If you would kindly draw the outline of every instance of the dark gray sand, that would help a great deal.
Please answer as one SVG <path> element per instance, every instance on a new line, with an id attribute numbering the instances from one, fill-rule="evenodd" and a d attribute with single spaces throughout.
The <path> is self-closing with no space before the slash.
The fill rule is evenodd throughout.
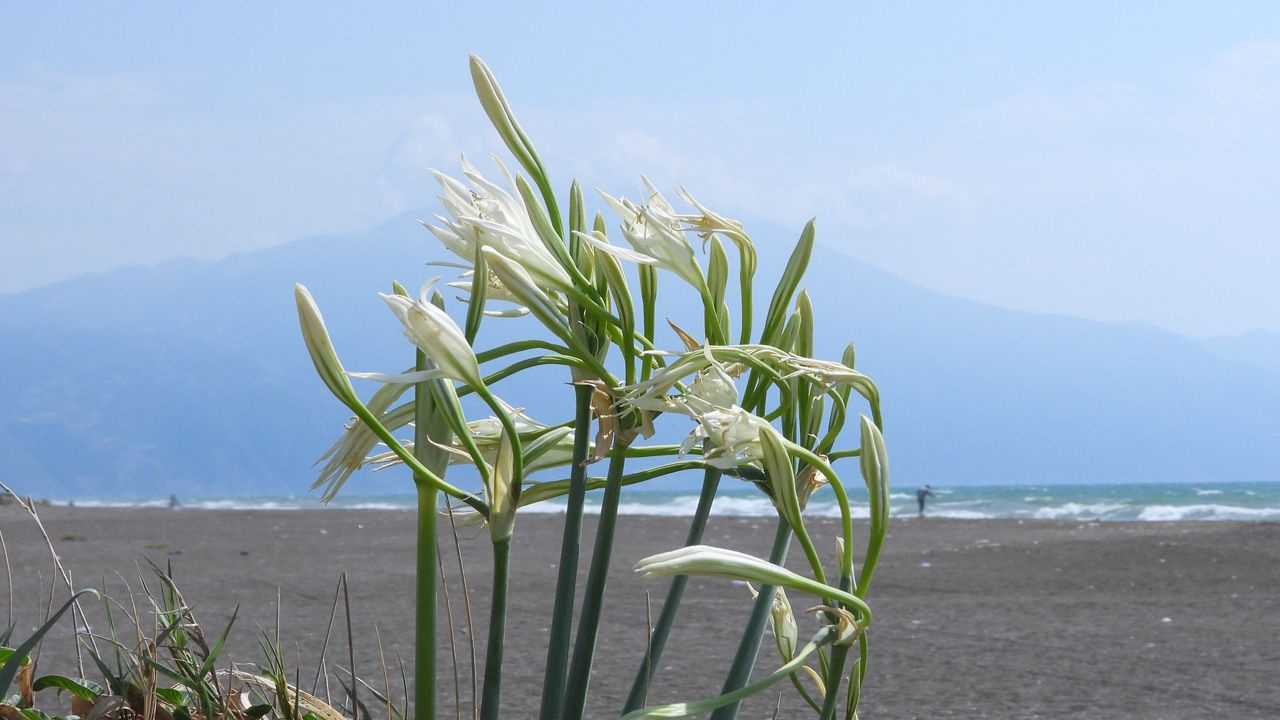
<path id="1" fill-rule="evenodd" d="M 877 614 L 871 632 L 872 659 L 860 715 L 865 718 L 1280 718 L 1280 524 L 1208 523 L 1093 523 L 1042 521 L 895 520 L 869 599 Z M 304 685 L 309 686 L 338 575 L 345 570 L 351 578 L 359 672 L 381 687 L 373 625 L 379 625 L 388 658 L 411 653 L 414 515 L 395 511 L 194 511 L 45 508 L 42 515 L 63 559 L 81 583 L 96 586 L 105 572 L 109 591 L 123 595 L 117 572 L 133 581 L 144 558 L 171 565 L 200 620 L 215 632 L 239 604 L 240 619 L 230 645 L 237 660 L 256 661 L 254 628 L 274 625 L 277 587 L 284 603 L 282 637 L 291 659 L 301 651 Z M 622 517 L 589 708 L 591 717 L 614 717 L 643 653 L 646 590 L 658 604 L 667 582 L 635 578 L 629 569 L 640 557 L 680 546 L 688 521 L 680 518 Z M 524 718 L 536 715 L 561 518 L 532 514 L 519 519 L 514 562 L 504 701 L 505 717 Z M 657 702 L 701 698 L 717 692 L 750 603 L 747 588 L 716 579 L 693 579 L 652 696 Z M 17 507 L 0 507 L 0 530 L 9 544 L 20 630 L 32 627 L 43 605 L 51 572 L 47 551 L 29 519 Z M 714 519 L 706 542 L 766 555 L 774 525 L 762 517 Z M 482 627 L 487 613 L 488 536 L 471 531 L 462 539 L 476 621 Z M 55 639 L 45 650 L 42 670 L 73 670 L 69 643 Z M 742 718 L 770 718 L 779 699 L 775 690 L 744 706 Z M 789 686 L 781 686 L 781 718 L 805 717 Z M 447 643 L 442 642 L 441 692 L 452 697 L 453 675 Z M 768 639 L 756 668 L 767 670 L 778 663 Z M 817 524 L 815 537 L 834 552 L 830 525 Z M 463 678 L 470 676 L 466 637 L 458 636 Z M 345 666 L 345 641 L 336 642 L 330 657 Z M 460 588 L 453 582 L 453 607 L 461 614 Z M 591 518 L 583 544 L 588 550 L 595 521 Z M 801 618 L 802 635 L 813 621 Z M 454 716 L 448 700 L 442 717 Z M 795 596 L 798 611 L 808 599 Z"/>

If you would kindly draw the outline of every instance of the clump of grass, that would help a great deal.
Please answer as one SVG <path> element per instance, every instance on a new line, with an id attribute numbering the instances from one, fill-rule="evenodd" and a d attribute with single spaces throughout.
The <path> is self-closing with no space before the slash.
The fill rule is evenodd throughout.
<path id="1" fill-rule="evenodd" d="M 345 667 L 329 670 L 324 656 L 328 646 L 328 630 L 311 693 L 301 689 L 301 667 L 287 665 L 280 635 L 280 609 L 277 599 L 275 632 L 259 632 L 259 662 L 233 663 L 225 652 L 240 609 L 213 633 L 207 632 L 173 578 L 172 570 L 151 563 L 137 574 L 134 587 L 120 579 L 124 591 L 108 594 L 99 590 L 75 587 L 49 541 L 54 563 L 64 582 L 67 597 L 56 605 L 52 594 L 44 622 L 33 634 L 20 639 L 13 624 L 13 578 L 3 537 L 0 533 L 10 597 L 8 621 L 0 635 L 0 718 L 7 720 L 139 719 L 144 720 L 335 720 L 372 718 L 372 710 L 360 700 L 356 687 L 373 688 Z M 42 673 L 39 654 L 47 635 L 70 613 L 77 617 L 72 639 L 80 659 L 73 672 Z M 397 705 L 391 685 L 386 683 L 371 695 L 390 720 L 404 720 L 405 712 Z M 81 600 L 97 597 L 102 628 L 91 630 Z M 45 533 L 35 504 L 18 497 L 18 502 Z M 350 690 L 335 699 L 330 695 L 331 680 Z M 349 640 L 352 636 L 349 602 L 345 616 Z M 345 595 L 345 576 L 339 581 L 339 591 Z M 315 693 L 323 674 L 323 695 Z M 384 662 L 383 679 L 389 675 Z"/>

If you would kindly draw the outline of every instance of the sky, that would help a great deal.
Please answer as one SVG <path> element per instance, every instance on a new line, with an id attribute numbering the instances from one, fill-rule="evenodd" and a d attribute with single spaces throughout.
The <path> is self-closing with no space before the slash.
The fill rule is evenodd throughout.
<path id="1" fill-rule="evenodd" d="M 1280 328 L 1280 3 L 1240 2 L 901 3 L 560 3 L 557 10 L 492 3 L 432 3 L 6 4 L 0 11 L 0 292 L 16 292 L 89 272 L 183 256 L 215 258 L 320 233 L 358 231 L 402 212 L 435 206 L 431 167 L 456 174 L 462 152 L 482 166 L 501 146 L 472 95 L 466 54 L 485 57 L 561 188 L 573 178 L 616 194 L 637 194 L 641 172 L 671 191 L 680 183 L 713 208 L 769 228 L 796 228 L 816 215 L 820 242 L 929 288 L 1005 307 L 1155 325 L 1200 337 Z M 772 233 L 756 242 L 792 242 L 794 237 Z"/>

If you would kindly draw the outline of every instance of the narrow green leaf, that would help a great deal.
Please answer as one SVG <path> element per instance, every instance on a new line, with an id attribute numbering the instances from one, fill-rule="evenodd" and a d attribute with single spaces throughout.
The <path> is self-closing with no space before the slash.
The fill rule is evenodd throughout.
<path id="1" fill-rule="evenodd" d="M 56 624 L 67 611 L 72 608 L 80 597 L 89 595 L 99 599 L 100 595 L 96 590 L 84 589 L 75 593 L 42 625 L 25 641 L 15 649 L 0 667 L 0 696 L 4 696 L 23 665 L 26 664 L 28 656 L 40 641 Z"/>
<path id="2" fill-rule="evenodd" d="M 217 640 L 210 649 L 204 661 L 196 674 L 196 678 L 204 678 L 211 672 L 224 647 L 227 638 L 237 618 L 239 606 L 237 605 L 233 611 L 233 613 Z"/>

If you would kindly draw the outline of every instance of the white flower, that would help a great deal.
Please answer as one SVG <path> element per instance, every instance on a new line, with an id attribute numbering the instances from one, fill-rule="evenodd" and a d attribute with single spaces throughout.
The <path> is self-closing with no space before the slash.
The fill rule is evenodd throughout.
<path id="1" fill-rule="evenodd" d="M 696 288 L 704 288 L 705 281 L 691 245 L 680 227 L 676 212 L 661 194 L 646 178 L 642 178 L 649 193 L 648 201 L 642 206 L 624 198 L 615 198 L 601 191 L 597 191 L 623 222 L 622 231 L 625 239 L 640 254 L 652 259 L 654 263 L 674 273 Z M 592 246 L 607 252 L 618 249 L 605 243 L 592 242 Z M 629 253 L 613 253 L 628 260 L 636 260 Z"/>
<path id="2" fill-rule="evenodd" d="M 432 171 L 445 192 L 439 198 L 452 218 L 436 216 L 443 226 L 426 226 L 448 249 L 469 263 L 474 261 L 477 246 L 490 247 L 525 268 L 544 285 L 563 290 L 570 288 L 572 282 L 567 272 L 550 252 L 536 231 L 520 193 L 511 194 L 485 178 L 463 157 L 462 163 L 465 176 L 475 187 L 437 171 Z M 499 161 L 500 170 L 511 180 L 511 176 Z"/>
<path id="3" fill-rule="evenodd" d="M 478 387 L 483 384 L 476 356 L 462 331 L 446 312 L 429 301 L 428 294 L 437 279 L 433 279 L 423 286 L 419 299 L 415 300 L 401 295 L 380 294 L 403 324 L 405 336 L 434 362 L 441 375 Z"/>
<path id="4" fill-rule="evenodd" d="M 694 415 L 697 426 L 686 438 L 681 447 L 681 453 L 688 453 L 699 440 L 703 443 L 702 461 L 716 468 L 728 470 L 759 462 L 763 456 L 760 434 L 762 428 L 769 427 L 768 422 L 735 404 L 728 408 L 712 407 Z"/>
<path id="5" fill-rule="evenodd" d="M 706 241 L 713 234 L 720 234 L 726 236 L 736 243 L 751 243 L 741 222 L 726 217 L 709 209 L 694 198 L 683 186 L 676 191 L 680 198 L 695 208 L 698 212 L 694 214 L 681 214 L 676 216 L 677 220 L 685 224 L 687 229 L 695 232 Z"/>
<path id="6" fill-rule="evenodd" d="M 727 366 L 716 359 L 714 352 L 723 346 L 704 345 L 688 352 L 644 382 L 625 388 L 624 404 L 635 408 L 657 412 L 672 412 L 693 416 L 711 407 L 728 408 L 738 403 L 738 390 L 733 378 L 741 372 L 742 365 L 734 363 Z M 665 394 L 689 374 L 694 374 L 694 379 L 683 395 L 669 396 Z"/>
<path id="7" fill-rule="evenodd" d="M 491 272 L 486 272 L 485 294 L 486 308 L 489 302 L 496 300 L 512 303 L 514 307 L 501 310 L 484 310 L 484 316 L 506 318 L 523 317 L 529 313 L 528 309 L 520 305 L 518 300 L 510 292 L 498 277 Z M 467 270 L 461 274 L 458 281 L 448 283 L 448 286 L 466 293 L 471 297 L 465 298 L 459 297 L 459 301 L 470 303 L 474 299 L 473 287 L 475 283 L 475 270 Z"/>
<path id="8" fill-rule="evenodd" d="M 536 434 L 539 438 L 553 440 L 535 456 L 526 457 L 524 468 L 526 474 L 542 469 L 569 464 L 573 457 L 574 434 L 566 428 L 549 431 L 551 427 L 529 417 L 522 408 L 513 407 L 500 398 L 495 398 L 509 416 L 518 434 L 522 436 Z M 502 422 L 494 415 L 467 423 L 469 433 L 486 464 L 491 468 L 495 465 L 503 431 Z M 354 464 L 352 471 L 366 465 L 374 466 L 377 471 L 402 464 L 402 460 L 393 450 L 367 457 L 355 455 L 357 449 L 344 450 L 346 462 Z M 450 445 L 433 443 L 450 455 L 450 465 L 471 465 L 475 460 L 456 436 Z M 364 449 L 365 453 L 377 444 L 376 437 Z M 539 440 L 526 443 L 525 450 L 530 451 Z M 414 442 L 404 442 L 406 448 L 413 449 Z M 340 450 L 336 445 L 325 458 Z M 405 424 L 402 420 L 396 427 Z"/>
<path id="9" fill-rule="evenodd" d="M 698 373 L 695 379 L 689 387 L 686 395 L 704 402 L 712 406 L 729 407 L 736 405 L 738 401 L 738 393 L 736 385 L 728 373 L 721 364 L 712 359 L 710 367 Z"/>

